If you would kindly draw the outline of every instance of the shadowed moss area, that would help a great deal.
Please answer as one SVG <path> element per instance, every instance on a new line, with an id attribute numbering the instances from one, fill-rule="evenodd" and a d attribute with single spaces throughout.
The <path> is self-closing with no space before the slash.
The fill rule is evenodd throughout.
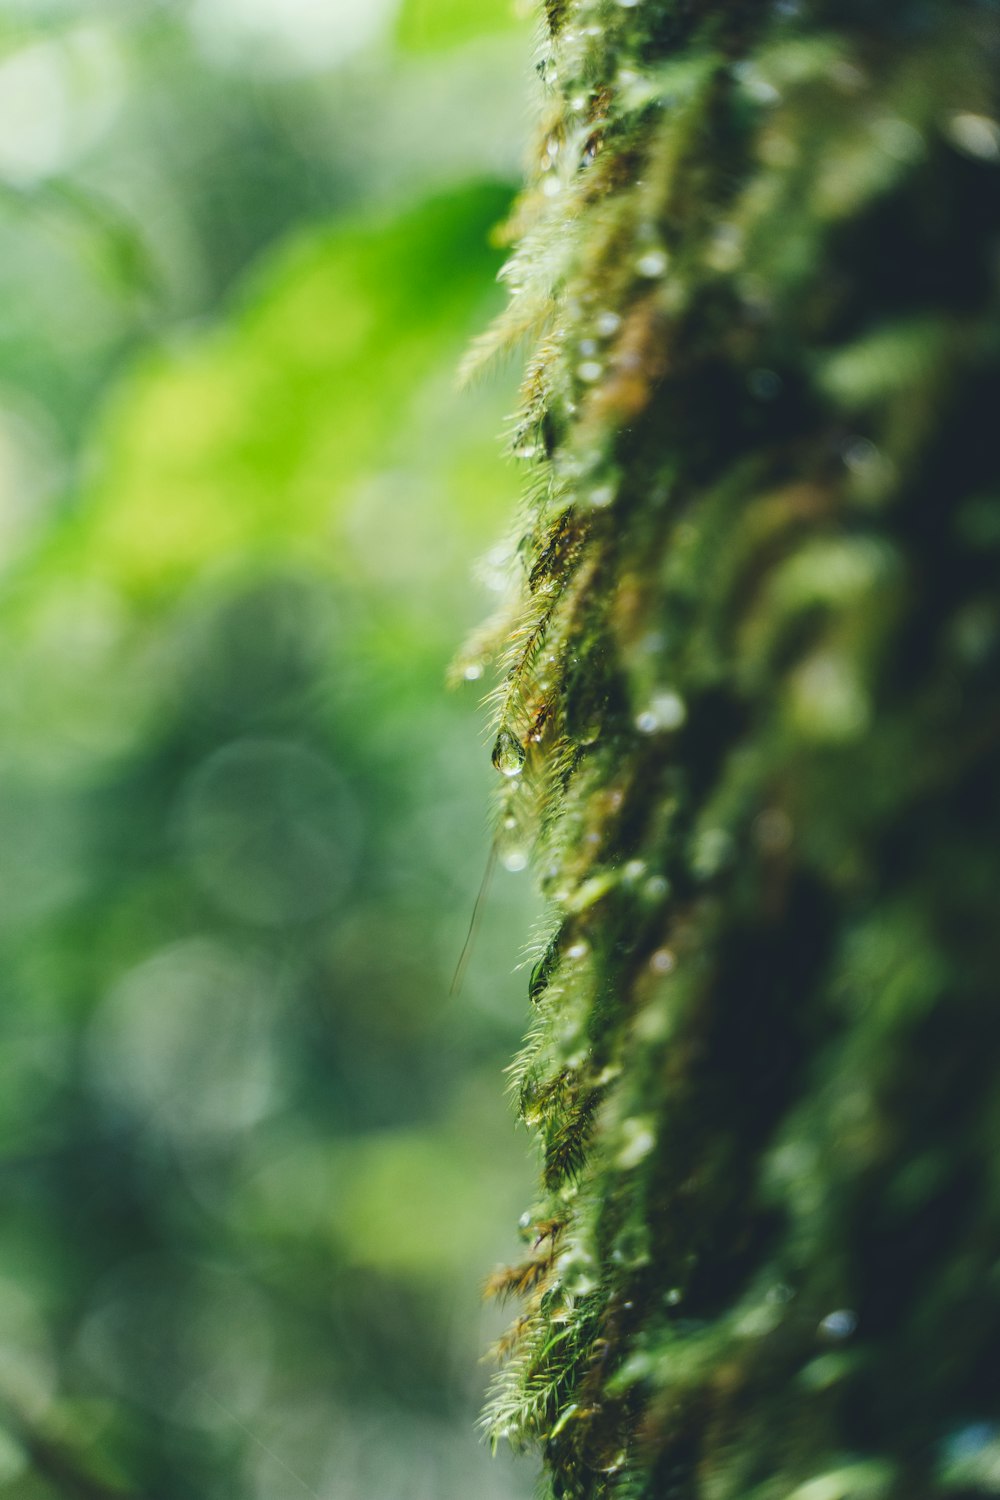
<path id="1" fill-rule="evenodd" d="M 1000 709 L 1000 475 L 994 429 L 1000 394 L 1000 126 L 997 122 L 1000 15 L 993 4 L 721 4 L 576 0 L 547 7 L 550 35 L 538 61 L 546 96 L 533 179 L 513 217 L 508 310 L 473 352 L 472 366 L 525 337 L 533 344 L 513 446 L 528 474 L 515 586 L 506 613 L 469 648 L 471 661 L 499 663 L 494 702 L 501 855 L 533 853 L 547 912 L 530 987 L 531 1029 L 512 1073 L 514 1095 L 542 1155 L 539 1196 L 524 1220 L 525 1258 L 492 1286 L 521 1300 L 487 1418 L 493 1438 L 539 1446 L 557 1500 L 896 1500 L 995 1493 L 1000 1485 L 1000 1175 L 996 1159 L 1000 1021 L 996 1005 Z"/>

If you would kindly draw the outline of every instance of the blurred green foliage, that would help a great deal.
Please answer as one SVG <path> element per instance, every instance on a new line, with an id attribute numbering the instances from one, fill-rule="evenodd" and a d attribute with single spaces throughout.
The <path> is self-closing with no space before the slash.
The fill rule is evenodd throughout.
<path id="1" fill-rule="evenodd" d="M 511 387 L 459 394 L 453 372 L 467 340 L 497 308 L 490 229 L 505 213 L 521 150 L 509 124 L 524 117 L 524 39 L 505 6 L 242 4 L 6 3 L 0 9 L 0 1026 L 0 1489 L 17 1500 L 66 1496 L 516 1497 L 524 1480 L 487 1460 L 472 1431 L 490 1322 L 479 1310 L 479 1276 L 510 1249 L 512 1224 L 527 1193 L 522 1150 L 504 1109 L 498 1075 L 520 1029 L 519 981 L 507 973 L 525 922 L 517 883 L 498 873 L 460 1001 L 447 996 L 487 849 L 474 703 L 443 696 L 446 661 L 484 603 L 467 570 L 498 533 L 514 487 L 495 450 Z M 475 97 L 475 123 L 441 121 Z"/>
<path id="2" fill-rule="evenodd" d="M 494 33 L 512 25 L 512 7 L 509 0 L 482 0 L 474 7 L 461 0 L 402 0 L 396 31 L 398 44 L 405 49 L 421 50 L 452 46 L 487 33 Z"/>

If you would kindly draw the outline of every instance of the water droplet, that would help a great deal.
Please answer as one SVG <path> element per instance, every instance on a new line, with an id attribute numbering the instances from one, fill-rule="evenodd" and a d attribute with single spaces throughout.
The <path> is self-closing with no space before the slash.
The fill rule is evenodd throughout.
<path id="1" fill-rule="evenodd" d="M 674 691 L 665 691 L 655 695 L 649 707 L 638 715 L 635 722 L 641 733 L 652 734 L 661 731 L 672 731 L 680 728 L 687 719 L 687 710 L 683 699 Z"/>
<path id="2" fill-rule="evenodd" d="M 634 883 L 640 879 L 645 874 L 647 866 L 645 861 L 640 859 L 634 859 L 625 864 L 623 871 L 623 877 L 626 882 L 630 883 Z"/>
<path id="3" fill-rule="evenodd" d="M 519 1228 L 523 1231 L 528 1230 L 532 1224 L 532 1217 L 531 1213 L 526 1211 L 520 1217 L 518 1221 Z"/>
<path id="4" fill-rule="evenodd" d="M 656 901 L 662 899 L 670 893 L 670 883 L 665 877 L 658 875 L 650 878 L 646 883 L 644 889 L 644 894 L 649 901 Z"/>
<path id="5" fill-rule="evenodd" d="M 656 1137 L 650 1117 L 633 1117 L 623 1121 L 621 1131 L 623 1144 L 617 1158 L 617 1165 L 625 1170 L 629 1170 L 639 1164 L 653 1149 L 656 1143 Z"/>
<path id="6" fill-rule="evenodd" d="M 687 716 L 687 711 L 685 703 L 676 693 L 668 692 L 654 697 L 652 708 L 661 727 L 668 730 L 676 729 L 682 726 Z"/>
<path id="7" fill-rule="evenodd" d="M 600 737 L 603 727 L 602 705 L 591 706 L 579 725 L 574 724 L 572 734 L 577 744 L 581 746 L 589 746 L 595 743 Z"/>
<path id="8" fill-rule="evenodd" d="M 733 271 L 743 258 L 744 244 L 743 232 L 736 224 L 722 223 L 715 227 L 710 236 L 706 250 L 705 259 L 712 268 L 722 272 Z"/>
<path id="9" fill-rule="evenodd" d="M 751 76 L 744 83 L 745 92 L 758 103 L 773 104 L 780 101 L 781 95 L 776 87 L 763 78 Z"/>
<path id="10" fill-rule="evenodd" d="M 611 1260 L 618 1264 L 635 1269 L 650 1263 L 649 1233 L 646 1227 L 633 1221 L 623 1226 L 617 1235 L 611 1253 Z"/>
<path id="11" fill-rule="evenodd" d="M 594 383 L 600 380 L 604 372 L 603 364 L 596 360 L 586 360 L 577 368 L 577 376 L 586 383 Z"/>
<path id="12" fill-rule="evenodd" d="M 513 873 L 520 873 L 528 867 L 529 859 L 527 852 L 523 849 L 518 847 L 513 847 L 500 852 L 500 862 L 507 871 Z"/>
<path id="13" fill-rule="evenodd" d="M 692 871 L 700 879 L 708 880 L 717 875 L 731 863 L 735 853 L 734 840 L 727 830 L 720 828 L 709 828 L 699 833 L 694 841 L 691 858 Z"/>
<path id="14" fill-rule="evenodd" d="M 672 1307 L 679 1305 L 682 1300 L 682 1290 L 676 1287 L 671 1289 L 665 1294 L 664 1299 L 667 1305 Z"/>
<path id="15" fill-rule="evenodd" d="M 509 730 L 503 729 L 499 733 L 492 752 L 492 760 L 494 767 L 507 777 L 515 777 L 522 773 L 525 760 L 525 750 L 520 741 Z"/>
<path id="16" fill-rule="evenodd" d="M 589 952 L 589 947 L 587 943 L 581 940 L 574 943 L 566 950 L 566 957 L 570 959 L 579 960 L 586 956 Z"/>
<path id="17" fill-rule="evenodd" d="M 854 741 L 866 732 L 871 716 L 871 703 L 864 684 L 857 678 L 853 663 L 838 656 L 821 653 L 809 658 L 795 671 L 790 682 L 792 710 L 797 730 L 810 740 L 836 742 Z"/>
<path id="18" fill-rule="evenodd" d="M 818 1333 L 823 1337 L 836 1342 L 843 1341 L 851 1337 L 856 1330 L 858 1322 L 857 1316 L 852 1309 L 838 1309 L 825 1316 L 819 1325 Z"/>
<path id="19" fill-rule="evenodd" d="M 512 450 L 513 455 L 520 459 L 529 460 L 534 458 L 540 453 L 540 446 L 533 438 L 525 438 L 516 440 Z"/>
<path id="20" fill-rule="evenodd" d="M 644 253 L 636 262 L 636 269 L 641 276 L 650 279 L 656 279 L 664 275 L 669 263 L 669 259 L 665 251 L 661 249 L 653 249 Z"/>
<path id="21" fill-rule="evenodd" d="M 857 474 L 864 474 L 878 464 L 880 457 L 879 449 L 871 440 L 863 437 L 852 437 L 842 445 L 841 452 L 845 464 L 850 471 Z"/>
<path id="22" fill-rule="evenodd" d="M 578 347 L 581 354 L 588 357 L 596 355 L 599 351 L 599 345 L 596 339 L 588 338 L 581 340 Z"/>
<path id="23" fill-rule="evenodd" d="M 587 497 L 591 505 L 597 508 L 606 508 L 612 504 L 615 498 L 616 492 L 615 486 L 611 484 L 605 484 L 596 487 L 589 491 Z"/>
<path id="24" fill-rule="evenodd" d="M 993 161 L 1000 160 L 1000 125 L 991 117 L 967 112 L 960 112 L 951 116 L 948 122 L 947 132 L 953 144 L 965 154 L 982 160 Z"/>
<path id="25" fill-rule="evenodd" d="M 528 992 L 531 1003 L 537 1005 L 541 999 L 557 966 L 559 958 L 557 940 L 553 939 L 544 953 L 535 964 L 532 970 L 529 982 Z"/>
<path id="26" fill-rule="evenodd" d="M 676 957 L 671 950 L 665 948 L 656 951 L 649 960 L 649 967 L 653 973 L 663 975 L 671 973 L 676 968 Z"/>
<path id="27" fill-rule="evenodd" d="M 633 8 L 637 7 L 641 0 L 616 0 L 620 7 L 625 8 Z"/>
<path id="28" fill-rule="evenodd" d="M 558 178 L 550 174 L 545 177 L 542 186 L 542 191 L 545 196 L 552 197 L 559 195 L 562 190 L 562 183 Z"/>
<path id="29" fill-rule="evenodd" d="M 621 326 L 622 320 L 618 314 L 612 311 L 604 311 L 597 315 L 595 322 L 596 330 L 601 337 L 610 337 L 617 333 Z"/>
<path id="30" fill-rule="evenodd" d="M 994 1423 L 986 1421 L 977 1421 L 953 1430 L 942 1441 L 942 1448 L 946 1462 L 950 1465 L 964 1464 L 979 1458 L 986 1450 L 995 1449 L 1000 1443 L 1000 1429 Z M 987 1485 L 988 1490 L 995 1490 L 995 1485 Z"/>
<path id="31" fill-rule="evenodd" d="M 556 1267 L 565 1290 L 574 1296 L 583 1296 L 594 1290 L 598 1284 L 593 1276 L 594 1264 L 592 1256 L 578 1247 L 566 1251 L 558 1260 Z"/>

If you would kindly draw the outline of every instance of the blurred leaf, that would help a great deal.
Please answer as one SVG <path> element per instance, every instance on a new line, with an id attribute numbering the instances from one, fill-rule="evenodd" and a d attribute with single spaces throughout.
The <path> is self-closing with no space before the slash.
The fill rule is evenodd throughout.
<path id="1" fill-rule="evenodd" d="M 162 595 L 205 566 L 244 552 L 273 554 L 275 549 L 337 563 L 335 540 L 352 481 L 392 463 L 420 456 L 429 378 L 439 369 L 446 385 L 455 452 L 430 454 L 433 464 L 461 462 L 467 444 L 460 424 L 483 406 L 452 396 L 450 374 L 469 331 L 483 317 L 482 292 L 497 261 L 486 240 L 490 228 L 503 214 L 509 195 L 499 186 L 483 185 L 434 200 L 395 221 L 304 235 L 264 267 L 229 322 L 149 358 L 121 388 L 105 419 L 96 483 L 85 500 L 78 528 L 63 539 L 74 560 L 133 592 Z M 488 482 L 493 456 L 479 444 L 478 473 Z M 406 527 L 409 475 L 394 497 Z M 491 400 L 482 438 L 498 413 Z"/>
<path id="2" fill-rule="evenodd" d="M 412 51 L 430 51 L 459 43 L 512 26 L 515 21 L 513 0 L 478 0 L 474 5 L 465 0 L 403 0 L 397 26 L 396 38 L 400 48 Z"/>

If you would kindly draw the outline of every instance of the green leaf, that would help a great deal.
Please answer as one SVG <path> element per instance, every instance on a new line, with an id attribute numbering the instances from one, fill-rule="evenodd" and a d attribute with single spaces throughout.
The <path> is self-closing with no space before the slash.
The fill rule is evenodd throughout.
<path id="1" fill-rule="evenodd" d="M 474 5 L 465 0 L 403 0 L 397 26 L 396 40 L 401 49 L 413 52 L 430 52 L 510 28 L 516 22 L 512 0 L 478 0 Z"/>

